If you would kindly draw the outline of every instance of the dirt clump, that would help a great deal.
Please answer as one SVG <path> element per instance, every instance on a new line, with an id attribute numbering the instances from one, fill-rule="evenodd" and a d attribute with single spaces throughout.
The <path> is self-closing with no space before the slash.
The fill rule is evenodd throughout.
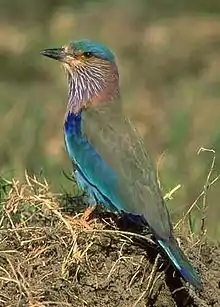
<path id="1" fill-rule="evenodd" d="M 10 189 L 1 204 L 0 230 L 0 306 L 19 306 L 40 307 L 49 306 L 100 307 L 104 306 L 115 307 L 134 307 L 155 306 L 159 307 L 190 306 L 198 307 L 209 306 L 215 307 L 220 306 L 220 246 L 206 241 L 193 244 L 191 240 L 185 238 L 181 240 L 182 247 L 194 265 L 198 270 L 204 284 L 204 291 L 199 293 L 188 287 L 176 272 L 169 265 L 164 256 L 158 256 L 158 250 L 156 245 L 143 239 L 141 230 L 137 230 L 137 235 L 132 235 L 123 225 L 121 217 L 99 212 L 95 213 L 89 224 L 83 223 L 79 211 L 82 204 L 69 198 L 64 201 L 58 201 L 56 197 L 50 193 L 47 184 L 29 181 L 25 184 L 12 183 Z M 71 208 L 72 212 L 67 212 L 67 208 Z"/>

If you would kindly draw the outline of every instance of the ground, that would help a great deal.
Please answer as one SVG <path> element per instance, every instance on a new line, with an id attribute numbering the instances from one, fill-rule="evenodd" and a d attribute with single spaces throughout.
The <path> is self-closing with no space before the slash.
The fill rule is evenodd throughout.
<path id="1" fill-rule="evenodd" d="M 215 307 L 220 306 L 220 245 L 209 242 L 205 236 L 199 240 L 178 234 L 183 249 L 200 274 L 204 285 L 204 291 L 200 293 L 196 292 L 186 284 L 170 266 L 163 255 L 158 256 L 158 249 L 148 234 L 145 239 L 141 229 L 136 229 L 135 234 L 131 232 L 124 217 L 106 213 L 99 210 L 95 212 L 88 224 L 81 222 L 81 215 L 84 208 L 81 200 L 50 193 L 48 184 L 26 176 L 26 183 L 21 183 L 14 181 L 6 182 L 0 194 L 2 203 L 0 223 L 0 306 L 12 307 L 17 306 L 42 307 L 47 306 L 72 306 L 76 307 L 93 306 L 125 307 L 164 306 L 170 307 L 179 306 L 192 306 L 196 307 L 211 306 Z"/>

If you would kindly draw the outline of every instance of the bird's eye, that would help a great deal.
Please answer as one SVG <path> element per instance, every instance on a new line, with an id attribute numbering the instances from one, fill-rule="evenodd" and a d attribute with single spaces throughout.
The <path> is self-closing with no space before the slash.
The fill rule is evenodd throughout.
<path id="1" fill-rule="evenodd" d="M 92 56 L 93 55 L 92 52 L 84 52 L 84 56 L 88 57 L 88 58 Z"/>

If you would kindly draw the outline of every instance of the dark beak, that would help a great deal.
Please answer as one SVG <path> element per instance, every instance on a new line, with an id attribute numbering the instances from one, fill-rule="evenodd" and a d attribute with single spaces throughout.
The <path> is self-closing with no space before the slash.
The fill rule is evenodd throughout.
<path id="1" fill-rule="evenodd" d="M 65 57 L 65 53 L 63 49 L 61 48 L 54 48 L 50 49 L 45 49 L 41 51 L 40 50 L 40 54 L 45 56 L 59 61 L 63 61 Z"/>

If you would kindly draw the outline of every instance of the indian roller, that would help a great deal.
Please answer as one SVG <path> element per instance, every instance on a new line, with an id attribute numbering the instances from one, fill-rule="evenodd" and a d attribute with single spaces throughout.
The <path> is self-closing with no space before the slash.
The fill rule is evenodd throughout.
<path id="1" fill-rule="evenodd" d="M 167 256 L 175 268 L 179 271 L 183 278 L 196 288 L 202 291 L 203 287 L 201 281 L 196 271 L 180 248 L 174 236 L 171 221 L 158 184 L 155 168 L 149 154 L 146 150 L 140 137 L 127 118 L 123 115 L 119 84 L 119 75 L 115 57 L 111 50 L 99 43 L 85 39 L 73 41 L 59 48 L 42 50 L 41 54 L 61 62 L 66 73 L 68 84 L 68 100 L 66 112 L 64 119 L 64 139 L 68 154 L 74 166 L 74 175 L 78 184 L 87 194 L 90 206 L 99 203 L 104 205 L 110 211 L 121 211 L 143 217 L 160 247 Z"/>

